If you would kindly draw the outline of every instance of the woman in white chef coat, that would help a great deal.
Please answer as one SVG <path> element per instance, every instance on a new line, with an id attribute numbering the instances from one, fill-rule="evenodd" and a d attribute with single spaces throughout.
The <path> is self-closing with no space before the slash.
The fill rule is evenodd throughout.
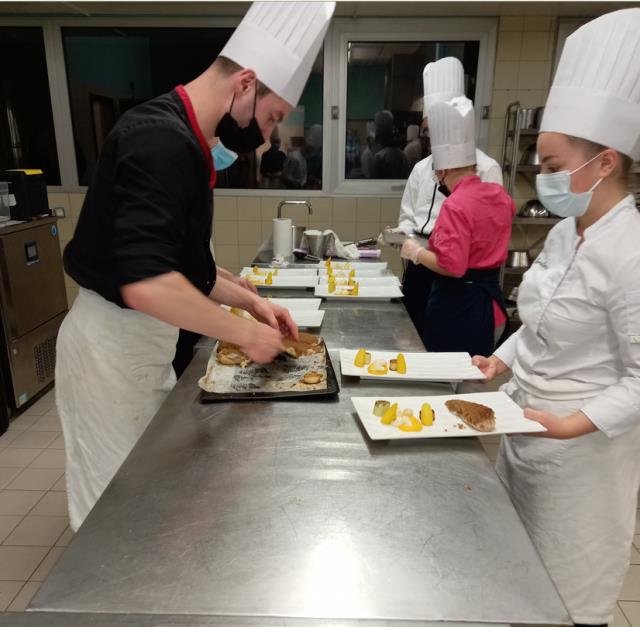
<path id="1" fill-rule="evenodd" d="M 539 257 L 524 276 L 517 303 L 524 326 L 490 357 L 473 359 L 490 378 L 510 368 L 514 376 L 504 388 L 530 417 L 546 427 L 545 437 L 504 436 L 497 463 L 498 471 L 575 623 L 600 626 L 610 622 L 628 565 L 640 482 L 640 214 L 625 184 L 632 163 L 640 154 L 640 9 L 634 8 L 607 14 L 582 27 L 567 39 L 548 100 L 537 144 L 542 169 L 536 183 L 539 198 L 551 212 L 567 218 L 553 228 Z"/>

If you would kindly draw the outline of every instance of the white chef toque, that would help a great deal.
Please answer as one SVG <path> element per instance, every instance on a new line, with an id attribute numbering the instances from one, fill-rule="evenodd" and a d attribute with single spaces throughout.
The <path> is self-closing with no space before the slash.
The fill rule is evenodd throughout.
<path id="1" fill-rule="evenodd" d="M 254 2 L 249 9 L 220 54 L 245 68 L 254 70 L 259 80 L 293 107 L 297 105 L 321 46 L 335 8 L 335 2 L 286 2 Z"/>
<path id="2" fill-rule="evenodd" d="M 473 105 L 471 101 L 463 95 L 452 99 L 447 102 L 436 102 L 428 108 L 429 127 L 434 171 L 455 168 L 476 164 L 475 141 L 475 123 Z"/>
<path id="3" fill-rule="evenodd" d="M 424 89 L 423 110 L 423 117 L 427 117 L 427 112 L 430 106 L 437 102 L 445 102 L 451 100 L 452 98 L 464 95 L 464 70 L 460 61 L 454 57 L 446 57 L 434 62 L 428 63 L 423 70 L 423 85 Z"/>
<path id="4" fill-rule="evenodd" d="M 557 132 L 582 138 L 614 149 L 635 159 L 640 158 L 640 8 L 629 8 L 606 14 L 582 26 L 566 40 L 547 101 L 540 130 Z"/>

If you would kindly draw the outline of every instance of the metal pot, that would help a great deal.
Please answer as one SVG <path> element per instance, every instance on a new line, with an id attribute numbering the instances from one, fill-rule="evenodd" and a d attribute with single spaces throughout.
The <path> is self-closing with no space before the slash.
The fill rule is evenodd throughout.
<path id="1" fill-rule="evenodd" d="M 536 218 L 542 218 L 549 217 L 549 212 L 539 200 L 536 199 L 532 199 L 525 202 L 520 209 L 518 213 L 519 217 Z"/>
<path id="2" fill-rule="evenodd" d="M 506 262 L 506 266 L 510 268 L 528 268 L 530 265 L 530 258 L 529 254 L 527 250 L 509 250 L 508 257 Z"/>
<path id="3" fill-rule="evenodd" d="M 533 143 L 524 150 L 520 163 L 522 165 L 539 165 L 539 160 L 537 152 L 537 147 L 535 143 Z"/>
<path id="4" fill-rule="evenodd" d="M 537 108 L 523 108 L 520 110 L 521 122 L 521 128 L 536 128 L 536 116 Z"/>

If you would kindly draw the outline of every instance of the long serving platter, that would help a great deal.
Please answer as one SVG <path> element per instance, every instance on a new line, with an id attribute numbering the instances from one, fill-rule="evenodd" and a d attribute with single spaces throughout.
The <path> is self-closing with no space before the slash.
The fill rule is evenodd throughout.
<path id="1" fill-rule="evenodd" d="M 341 374 L 348 376 L 354 376 L 363 379 L 387 380 L 392 382 L 405 381 L 459 382 L 466 380 L 482 380 L 486 378 L 480 370 L 471 364 L 471 356 L 467 353 L 459 352 L 449 353 L 409 352 L 403 353 L 406 363 L 406 373 L 402 374 L 390 369 L 384 374 L 370 374 L 368 363 L 361 367 L 355 365 L 355 360 L 358 350 L 340 349 L 340 355 Z M 383 361 L 388 367 L 390 360 L 397 358 L 399 352 L 381 351 L 369 351 L 372 362 Z"/>
<path id="2" fill-rule="evenodd" d="M 351 399 L 358 417 L 371 440 L 424 439 L 458 437 L 472 437 L 490 435 L 545 432 L 545 428 L 539 423 L 525 418 L 522 410 L 504 391 L 468 394 L 416 397 L 352 397 Z M 376 400 L 385 400 L 392 404 L 398 402 L 398 410 L 410 409 L 417 418 L 423 403 L 429 403 L 436 414 L 432 426 L 424 426 L 420 431 L 406 432 L 395 426 L 382 424 L 381 419 L 373 414 L 373 408 Z M 480 432 L 466 425 L 448 410 L 444 403 L 449 400 L 465 400 L 491 407 L 495 414 L 496 429 L 490 432 Z"/>

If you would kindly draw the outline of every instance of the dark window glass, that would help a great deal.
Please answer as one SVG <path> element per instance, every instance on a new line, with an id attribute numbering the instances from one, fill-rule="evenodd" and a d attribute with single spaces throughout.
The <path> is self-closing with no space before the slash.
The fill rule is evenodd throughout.
<path id="1" fill-rule="evenodd" d="M 0 76 L 0 169 L 27 168 L 38 168 L 44 170 L 48 185 L 60 185 L 60 176 L 42 31 L 40 27 L 0 27 L 0 57 L 3 61 Z"/>
<path id="2" fill-rule="evenodd" d="M 128 108 L 169 91 L 179 84 L 185 84 L 204 71 L 221 51 L 234 28 L 63 28 L 63 38 L 74 134 L 79 183 L 86 186 L 90 183 L 100 150 L 106 136 L 117 120 Z M 299 144 L 307 158 L 305 165 L 314 156 L 306 149 L 306 134 L 322 122 L 322 56 L 320 56 L 298 107 L 280 127 L 281 148 L 287 159 L 294 143 Z M 234 165 L 218 175 L 216 188 L 250 188 L 287 186 L 267 158 L 266 173 L 261 172 L 261 154 L 269 148 L 268 144 L 254 153 L 242 154 Z M 312 174 L 319 170 L 313 160 L 305 176 L 293 176 L 294 184 L 304 187 L 319 186 Z"/>
<path id="3" fill-rule="evenodd" d="M 448 56 L 458 57 L 464 66 L 466 96 L 473 100 L 475 95 L 479 47 L 479 41 L 461 42 L 348 42 L 347 111 L 345 157 L 345 179 L 406 179 L 415 163 L 430 154 L 428 131 L 422 128 L 423 81 L 422 74 L 426 63 Z"/>

